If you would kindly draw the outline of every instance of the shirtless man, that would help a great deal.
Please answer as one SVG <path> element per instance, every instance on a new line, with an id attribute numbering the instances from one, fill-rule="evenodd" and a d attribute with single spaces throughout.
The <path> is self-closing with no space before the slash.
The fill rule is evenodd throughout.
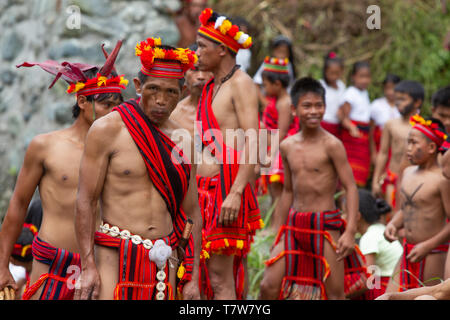
<path id="1" fill-rule="evenodd" d="M 190 133 L 192 138 L 194 137 L 195 129 L 195 125 L 198 103 L 204 86 L 209 79 L 213 76 L 211 72 L 200 71 L 197 66 L 195 69 L 186 71 L 185 78 L 185 86 L 189 94 L 189 95 L 179 102 L 177 106 L 170 116 L 170 119 L 177 122 Z M 193 45 L 188 49 L 195 51 L 197 50 L 197 45 Z"/>
<path id="2" fill-rule="evenodd" d="M 450 149 L 449 151 L 448 149 L 442 158 L 442 165 L 443 175 L 448 179 L 450 179 Z"/>
<path id="3" fill-rule="evenodd" d="M 207 0 L 184 0 L 184 7 L 179 15 L 175 18 L 175 22 L 179 30 L 180 38 L 178 42 L 178 46 L 183 48 L 189 46 L 196 41 L 196 36 L 199 25 L 198 17 L 201 13 L 207 6 Z"/>
<path id="4" fill-rule="evenodd" d="M 114 106 L 120 104 L 122 100 L 121 89 L 123 88 L 120 77 L 113 79 L 115 83 L 108 82 L 104 88 L 104 93 L 93 95 L 87 91 L 89 86 L 82 90 L 77 92 L 76 102 L 72 110 L 75 122 L 68 128 L 36 136 L 29 144 L 0 234 L 0 291 L 7 286 L 18 289 L 8 269 L 8 262 L 15 242 L 21 231 L 29 203 L 38 186 L 43 208 L 43 218 L 41 226 L 33 247 L 34 260 L 30 277 L 30 284 L 35 284 L 39 278 L 49 274 L 49 268 L 52 264 L 52 257 L 44 257 L 39 248 L 45 248 L 55 251 L 55 255 L 60 254 L 61 250 L 66 250 L 71 258 L 73 266 L 79 264 L 79 248 L 75 237 L 74 220 L 76 192 L 78 184 L 78 174 L 86 135 L 94 120 L 94 108 L 97 119 L 109 113 Z M 74 292 L 64 284 L 52 278 L 52 276 L 68 277 L 67 267 L 62 267 L 58 273 L 50 273 L 50 279 L 41 285 L 34 286 L 25 292 L 24 299 L 70 299 Z M 102 69 L 90 65 L 70 64 L 75 68 L 80 68 L 85 78 L 78 81 L 86 83 L 87 79 L 95 79 L 99 71 L 110 79 L 110 73 L 120 47 L 118 46 Z M 43 67 L 47 71 L 55 75 L 60 71 L 55 68 L 60 66 L 55 62 L 48 62 L 41 64 L 23 64 L 22 66 L 30 67 L 36 65 Z M 71 86 L 76 84 L 72 82 L 76 77 L 75 73 L 65 68 L 62 79 L 70 79 Z M 51 293 L 48 288 L 53 285 L 59 285 L 58 294 Z M 38 262 L 37 257 L 42 258 Z M 104 69 L 108 66 L 109 70 Z"/>
<path id="5" fill-rule="evenodd" d="M 394 272 L 394 277 L 388 286 L 386 292 L 402 291 L 424 285 L 435 285 L 437 280 L 429 281 L 430 278 L 444 278 L 444 266 L 450 238 L 450 225 L 445 220 L 450 217 L 450 181 L 442 176 L 442 171 L 437 162 L 438 151 L 444 140 L 443 124 L 435 120 L 426 121 L 417 114 L 410 120 L 415 123 L 408 136 L 407 153 L 408 160 L 414 165 L 405 169 L 401 183 L 401 209 L 388 224 L 385 231 L 386 240 L 392 241 L 397 240 L 397 230 L 403 227 L 405 231 L 404 252 Z M 436 124 L 439 128 L 433 128 Z"/>
<path id="6" fill-rule="evenodd" d="M 409 164 L 406 158 L 406 140 L 411 126 L 409 122 L 410 117 L 419 112 L 423 103 L 425 94 L 422 86 L 419 82 L 405 80 L 400 82 L 395 88 L 395 99 L 396 105 L 401 115 L 400 118 L 388 121 L 384 127 L 382 133 L 380 149 L 377 158 L 372 183 L 372 191 L 375 196 L 381 196 L 381 186 L 385 183 L 387 184 L 386 191 L 386 200 L 394 209 L 396 203 L 395 199 L 398 194 L 396 187 L 400 180 L 401 173 Z M 391 149 L 391 159 L 389 163 L 389 167 L 386 171 L 386 178 L 382 179 L 388 159 L 389 151 Z"/>
<path id="7" fill-rule="evenodd" d="M 297 81 L 291 90 L 292 102 L 300 121 L 301 131 L 285 139 L 279 146 L 285 171 L 285 183 L 279 205 L 279 212 L 285 217 L 286 225 L 281 228 L 273 249 L 261 285 L 261 299 L 275 299 L 279 298 L 300 299 L 344 299 L 344 276 L 345 270 L 344 261 L 353 251 L 355 245 L 356 219 L 358 211 L 358 195 L 356 186 L 343 144 L 333 135 L 324 130 L 320 125 L 325 111 L 325 90 L 318 81 L 310 78 L 304 78 Z M 300 249 L 309 253 L 324 257 L 329 265 L 330 275 L 325 281 L 325 293 L 319 285 L 305 284 L 305 290 L 312 294 L 308 296 L 302 294 L 302 289 L 294 290 L 293 296 L 289 296 L 285 288 L 281 288 L 283 278 L 288 276 L 308 278 L 314 281 L 309 265 L 315 263 L 306 256 L 297 258 L 302 259 L 297 266 L 292 264 L 296 256 L 284 251 Z M 334 196 L 338 177 L 347 193 L 347 227 L 335 207 Z M 305 243 L 298 243 L 291 238 L 295 228 L 306 230 L 310 228 L 312 233 L 298 236 L 304 238 Z M 325 232 L 330 235 L 337 248 L 324 239 Z M 309 248 L 309 243 L 324 243 L 322 248 Z M 317 280 L 323 281 L 326 277 L 321 265 L 322 274 L 317 274 Z M 335 225 L 330 227 L 326 224 L 332 219 Z M 288 280 L 287 286 L 295 285 Z M 311 229 L 312 225 L 322 227 Z"/>
<path id="8" fill-rule="evenodd" d="M 198 129 L 206 150 L 214 149 L 209 153 L 214 155 L 211 161 L 204 160 L 198 169 L 198 180 L 201 208 L 206 221 L 203 232 L 205 236 L 204 247 L 209 253 L 208 268 L 210 288 L 207 295 L 209 299 L 244 299 L 244 277 L 239 277 L 241 281 L 237 284 L 233 273 L 234 265 L 239 265 L 239 270 L 244 270 L 243 260 L 249 251 L 254 232 L 262 227 L 257 200 L 249 181 L 253 178 L 255 165 L 250 160 L 250 144 L 255 152 L 257 141 L 250 141 L 251 132 L 257 136 L 258 128 L 258 112 L 257 91 L 251 78 L 236 65 L 236 54 L 240 48 L 250 48 L 251 38 L 242 32 L 225 17 L 220 17 L 209 8 L 203 11 L 200 20 L 202 24 L 198 31 L 197 41 L 198 47 L 197 54 L 199 58 L 198 66 L 200 70 L 211 71 L 215 77 L 206 84 L 200 101 L 197 119 L 199 125 Z M 245 141 L 243 135 L 238 136 L 243 143 L 236 147 L 234 143 L 235 136 L 227 142 L 227 131 L 237 132 L 246 133 Z M 245 153 L 245 158 L 239 160 L 237 154 L 239 149 Z"/>
<path id="9" fill-rule="evenodd" d="M 142 98 L 128 100 L 110 114 L 94 124 L 88 133 L 80 170 L 80 179 L 76 209 L 76 232 L 81 251 L 82 269 L 80 285 L 75 294 L 75 299 L 127 299 L 152 300 L 173 299 L 181 294 L 186 299 L 199 298 L 198 281 L 198 261 L 201 239 L 201 222 L 195 178 L 195 166 L 189 166 L 190 159 L 183 159 L 183 154 L 169 138 L 173 132 L 181 127 L 168 118 L 180 99 L 185 70 L 194 66 L 196 55 L 189 50 L 177 49 L 162 45 L 160 39 L 149 38 L 136 46 L 136 54 L 140 56 L 142 67 L 134 83 L 137 92 Z M 99 232 L 95 232 L 95 203 L 101 198 L 101 224 Z M 188 241 L 184 259 L 178 250 L 182 237 Z M 191 219 L 194 224 L 192 235 L 186 234 L 187 218 Z M 177 269 L 179 279 L 178 286 L 176 281 Z"/>

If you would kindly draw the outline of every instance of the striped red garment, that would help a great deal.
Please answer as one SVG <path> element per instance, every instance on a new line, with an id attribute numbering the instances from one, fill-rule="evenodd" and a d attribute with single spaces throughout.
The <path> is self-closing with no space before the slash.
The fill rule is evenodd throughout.
<path id="1" fill-rule="evenodd" d="M 415 245 L 406 242 L 406 238 L 403 241 L 403 254 L 401 258 L 400 267 L 400 284 L 399 291 L 405 291 L 410 289 L 422 287 L 427 279 L 424 279 L 424 271 L 425 267 L 426 257 L 420 261 L 415 263 L 410 261 L 406 258 L 411 251 L 415 246 Z M 430 254 L 437 253 L 444 253 L 448 251 L 450 243 L 445 243 L 432 250 Z"/>
<path id="2" fill-rule="evenodd" d="M 341 132 L 341 138 L 345 148 L 347 154 L 348 160 L 352 169 L 354 176 L 356 182 L 359 187 L 365 187 L 369 176 L 370 170 L 370 153 L 369 130 L 369 124 L 362 122 L 352 121 L 358 128 L 362 137 L 356 138 L 350 135 L 349 131 L 343 128 Z"/>
<path id="3" fill-rule="evenodd" d="M 32 298 L 41 287 L 43 287 L 39 300 L 73 300 L 75 284 L 76 268 L 81 271 L 80 255 L 76 253 L 71 253 L 66 250 L 56 248 L 36 236 L 34 239 L 32 246 L 32 253 L 35 260 L 44 264 L 49 265 L 49 272 L 41 275 L 37 281 L 31 286 L 28 280 L 22 299 L 24 300 L 28 300 Z M 73 286 L 71 288 L 67 287 L 70 282 Z M 73 271 L 70 267 L 76 267 Z"/>
<path id="4" fill-rule="evenodd" d="M 300 300 L 326 300 L 327 296 L 324 283 L 332 271 L 324 255 L 324 241 L 328 241 L 335 250 L 336 246 L 331 236 L 326 230 L 337 230 L 343 233 L 345 229 L 345 222 L 342 218 L 339 210 L 323 212 L 298 212 L 291 208 L 286 224 L 280 228 L 279 232 L 274 245 L 278 243 L 284 234 L 285 249 L 278 255 L 265 262 L 267 266 L 272 265 L 281 258 L 285 257 L 286 261 L 285 275 L 283 279 L 279 299 Z M 355 244 L 355 251 L 344 259 L 345 275 L 343 279 L 346 297 L 351 297 L 366 290 L 365 283 L 367 276 L 364 257 Z"/>
<path id="5" fill-rule="evenodd" d="M 239 152 L 225 145 L 219 126 L 212 109 L 212 95 L 214 87 L 214 77 L 204 87 L 199 103 L 197 115 L 198 129 L 203 145 L 217 159 L 220 164 L 220 174 L 214 194 L 214 206 L 209 218 L 204 227 L 207 244 L 208 248 L 205 248 L 208 252 L 242 256 L 248 253 L 250 246 L 250 242 L 256 230 L 261 228 L 263 223 L 261 219 L 256 196 L 250 184 L 248 184 L 243 191 L 240 210 L 236 221 L 230 225 L 219 224 L 219 218 L 223 202 L 229 193 L 239 170 Z"/>
<path id="6" fill-rule="evenodd" d="M 181 205 L 188 190 L 191 166 L 189 160 L 184 157 L 182 150 L 178 148 L 174 142 L 157 127 L 153 125 L 138 105 L 140 100 L 130 99 L 112 110 L 119 112 L 129 132 L 141 154 L 146 165 L 149 177 L 166 204 L 172 218 L 174 232 L 172 233 L 170 243 L 175 247 L 181 237 L 187 221 L 187 217 Z M 191 233 L 186 250 L 186 255 L 184 261 L 186 271 L 179 284 L 180 291 L 185 283 L 191 280 L 194 257 L 194 247 L 193 236 Z M 175 154 L 179 157 L 177 163 L 171 154 Z"/>

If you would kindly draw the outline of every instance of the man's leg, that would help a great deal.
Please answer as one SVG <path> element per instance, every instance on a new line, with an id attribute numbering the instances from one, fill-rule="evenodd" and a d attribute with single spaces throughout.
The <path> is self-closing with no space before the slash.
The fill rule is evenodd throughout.
<path id="1" fill-rule="evenodd" d="M 424 271 L 424 285 L 428 286 L 432 286 L 440 283 L 440 280 L 444 280 L 445 264 L 446 257 L 447 253 L 437 253 L 433 254 L 429 254 L 425 259 L 426 259 Z M 430 279 L 434 279 L 431 282 Z"/>
<path id="2" fill-rule="evenodd" d="M 236 300 L 235 282 L 234 280 L 233 269 L 234 255 L 228 256 L 227 255 L 211 254 L 208 263 L 208 269 L 210 280 L 211 286 L 214 293 L 214 300 Z"/>
<path id="3" fill-rule="evenodd" d="M 260 291 L 259 300 L 274 300 L 278 299 L 280 292 L 281 288 L 282 280 L 285 274 L 286 262 L 284 257 L 283 257 L 271 265 L 266 267 L 263 278 L 260 285 Z M 271 253 L 270 258 L 274 258 L 284 250 L 284 236 L 280 241 L 274 248 Z"/>
<path id="4" fill-rule="evenodd" d="M 114 291 L 117 284 L 119 271 L 119 256 L 118 249 L 114 248 L 109 248 L 101 246 L 95 246 L 96 258 L 97 269 L 100 277 L 100 285 L 99 300 L 114 300 Z"/>
<path id="5" fill-rule="evenodd" d="M 398 292 L 398 291 L 400 284 L 400 271 L 401 257 L 395 266 L 393 274 L 390 279 L 386 289 L 385 293 L 389 293 Z"/>
<path id="6" fill-rule="evenodd" d="M 344 279 L 344 261 L 337 261 L 337 255 L 335 251 L 329 242 L 326 239 L 324 242 L 324 257 L 327 261 L 329 265 L 330 269 L 330 274 L 328 278 L 325 282 L 325 289 L 329 300 L 345 300 Z M 336 244 L 340 235 L 338 231 L 329 231 L 330 235 Z"/>

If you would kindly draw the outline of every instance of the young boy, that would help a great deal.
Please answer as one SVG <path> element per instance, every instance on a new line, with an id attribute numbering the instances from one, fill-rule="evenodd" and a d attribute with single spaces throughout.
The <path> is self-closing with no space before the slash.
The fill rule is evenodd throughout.
<path id="1" fill-rule="evenodd" d="M 386 200 L 394 209 L 396 205 L 396 187 L 400 180 L 399 177 L 404 168 L 408 166 L 406 155 L 406 141 L 411 126 L 409 122 L 410 117 L 416 114 L 420 109 L 424 100 L 425 91 L 423 87 L 419 82 L 404 80 L 399 83 L 395 88 L 395 103 L 402 117 L 387 122 L 384 127 L 382 133 L 380 150 L 377 157 L 372 183 L 372 190 L 374 195 L 380 196 L 382 187 L 385 188 Z M 386 170 L 386 164 L 388 160 L 389 150 L 391 151 L 391 159 Z"/>
<path id="2" fill-rule="evenodd" d="M 265 109 L 263 115 L 263 123 L 268 130 L 279 130 L 279 143 L 286 137 L 296 133 L 298 130 L 298 119 L 294 119 L 291 108 L 291 99 L 287 90 L 290 81 L 288 68 L 289 62 L 287 59 L 281 60 L 281 59 L 266 57 L 264 61 L 262 74 L 263 84 L 269 103 Z M 280 156 L 278 150 L 272 150 L 272 165 L 268 176 L 269 188 L 273 204 L 280 196 L 282 191 L 284 179 L 283 168 Z M 271 229 L 274 234 L 285 221 L 279 219 L 279 215 L 275 212 Z"/>
<path id="3" fill-rule="evenodd" d="M 280 150 L 285 170 L 285 182 L 278 209 L 286 224 L 281 227 L 265 271 L 261 286 L 261 299 L 345 299 L 345 292 L 349 293 L 361 288 L 365 270 L 362 266 L 363 258 L 359 253 L 353 252 L 355 245 L 356 219 L 358 211 L 358 194 L 351 168 L 348 162 L 343 144 L 333 135 L 321 128 L 320 124 L 325 111 L 325 90 L 318 81 L 310 78 L 304 78 L 297 81 L 291 91 L 292 101 L 300 121 L 301 131 L 285 139 L 281 144 Z M 347 226 L 335 204 L 333 195 L 335 191 L 338 177 L 347 193 Z M 348 267 L 352 267 L 352 274 L 347 273 Z M 351 288 L 343 284 L 353 282 Z"/>
<path id="4" fill-rule="evenodd" d="M 412 128 L 409 133 L 407 141 L 407 157 L 412 165 L 404 170 L 400 191 L 401 209 L 388 224 L 385 231 L 386 240 L 392 241 L 397 240 L 397 230 L 403 227 L 405 231 L 405 238 L 403 242 L 404 252 L 397 266 L 387 292 L 401 291 L 426 285 L 436 284 L 436 280 L 430 281 L 433 277 L 443 279 L 446 255 L 450 238 L 450 226 L 445 219 L 450 217 L 450 181 L 443 176 L 437 161 L 438 150 L 446 138 L 442 123 L 437 119 L 426 120 L 416 114 L 411 119 Z"/>

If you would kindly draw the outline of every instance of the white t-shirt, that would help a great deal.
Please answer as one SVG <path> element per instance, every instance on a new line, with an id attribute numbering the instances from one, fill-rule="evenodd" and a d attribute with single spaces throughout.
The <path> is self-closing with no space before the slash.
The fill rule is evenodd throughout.
<path id="1" fill-rule="evenodd" d="M 371 109 L 371 118 L 377 126 L 383 127 L 387 121 L 401 117 L 400 113 L 396 107 L 391 107 L 387 101 L 386 97 L 382 97 L 377 99 L 372 102 Z"/>
<path id="2" fill-rule="evenodd" d="M 325 113 L 323 119 L 325 121 L 329 123 L 338 124 L 339 122 L 337 115 L 338 110 L 341 104 L 342 98 L 346 89 L 345 84 L 340 80 L 337 81 L 337 89 L 333 87 L 327 85 L 323 79 L 319 79 L 320 82 L 326 91 L 325 99 L 326 105 Z"/>
<path id="3" fill-rule="evenodd" d="M 9 270 L 13 277 L 16 283 L 21 280 L 27 279 L 26 278 L 26 270 L 24 267 L 15 265 L 11 263 L 9 263 Z"/>
<path id="4" fill-rule="evenodd" d="M 362 122 L 366 122 L 366 123 L 370 122 L 371 109 L 371 105 L 369 97 L 367 90 L 360 90 L 353 86 L 351 86 L 346 89 L 341 101 L 340 105 L 342 105 L 346 102 L 351 105 L 351 110 L 349 116 L 351 120 Z"/>
<path id="5" fill-rule="evenodd" d="M 380 269 L 380 276 L 389 277 L 393 274 L 395 267 L 403 252 L 403 248 L 399 241 L 389 242 L 385 239 L 383 234 L 386 226 L 380 223 L 376 223 L 369 226 L 365 234 L 360 237 L 359 247 L 363 255 L 375 254 L 375 263 Z"/>

